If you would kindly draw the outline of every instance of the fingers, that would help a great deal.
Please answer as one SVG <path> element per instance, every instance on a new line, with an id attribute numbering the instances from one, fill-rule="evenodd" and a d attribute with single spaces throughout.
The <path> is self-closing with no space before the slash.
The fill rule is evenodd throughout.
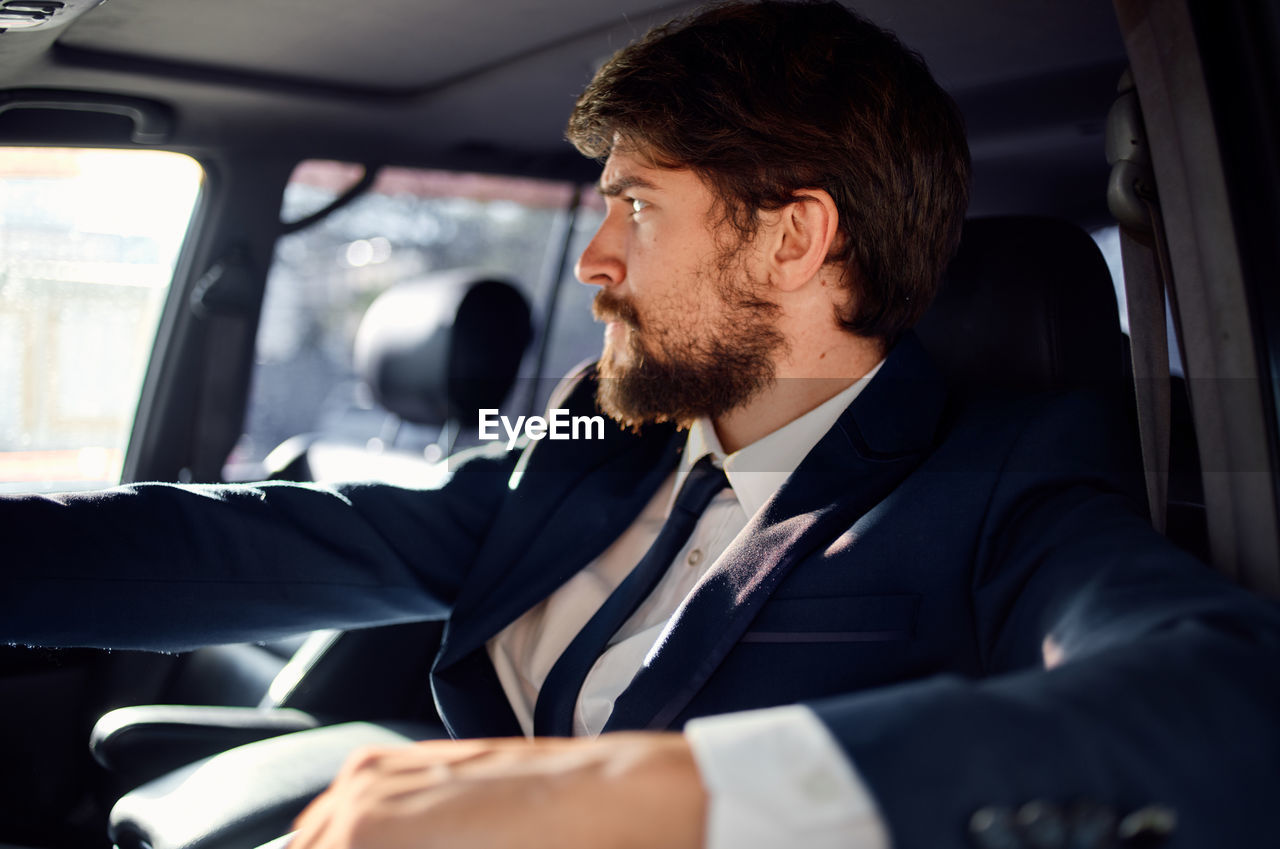
<path id="1" fill-rule="evenodd" d="M 329 788 L 312 802 L 294 822 L 296 833 L 289 849 L 347 849 L 352 846 L 357 831 L 385 815 L 390 808 L 411 800 L 418 809 L 424 807 L 423 795 L 448 781 L 452 766 L 483 757 L 490 747 L 483 741 L 431 741 L 424 743 L 398 747 L 372 747 L 358 750 L 349 757 Z"/>
<path id="2" fill-rule="evenodd" d="M 334 799 L 331 792 L 327 791 L 316 798 L 298 817 L 293 824 L 294 836 L 288 845 L 289 849 L 323 849 L 326 840 L 332 839 L 333 830 L 331 823 L 333 813 Z"/>

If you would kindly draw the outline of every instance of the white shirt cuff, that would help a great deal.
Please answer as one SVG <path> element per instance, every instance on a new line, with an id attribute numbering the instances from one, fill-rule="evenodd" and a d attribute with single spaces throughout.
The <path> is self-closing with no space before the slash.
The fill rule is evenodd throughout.
<path id="1" fill-rule="evenodd" d="M 801 846 L 811 849 L 889 849 L 890 841 L 885 825 L 866 786 L 825 725 L 806 707 L 795 705 L 691 720 L 683 731 L 692 748 L 709 799 L 705 848 L 710 849 L 778 849 Z"/>

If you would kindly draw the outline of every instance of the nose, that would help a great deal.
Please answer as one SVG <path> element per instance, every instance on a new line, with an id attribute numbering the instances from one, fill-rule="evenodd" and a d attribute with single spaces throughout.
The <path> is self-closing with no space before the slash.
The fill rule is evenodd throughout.
<path id="1" fill-rule="evenodd" d="M 609 210 L 592 238 L 582 252 L 575 266 L 575 275 L 579 281 L 585 284 L 606 287 L 614 286 L 622 283 L 626 275 L 626 267 L 623 257 L 623 243 L 625 236 L 618 224 L 617 215 Z"/>

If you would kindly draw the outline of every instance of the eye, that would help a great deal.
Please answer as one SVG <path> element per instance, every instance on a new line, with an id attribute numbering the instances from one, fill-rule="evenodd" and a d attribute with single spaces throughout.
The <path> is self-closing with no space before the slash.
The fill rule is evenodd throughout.
<path id="1" fill-rule="evenodd" d="M 650 203 L 633 197 L 630 201 L 632 209 L 632 214 L 638 214 L 648 207 Z"/>

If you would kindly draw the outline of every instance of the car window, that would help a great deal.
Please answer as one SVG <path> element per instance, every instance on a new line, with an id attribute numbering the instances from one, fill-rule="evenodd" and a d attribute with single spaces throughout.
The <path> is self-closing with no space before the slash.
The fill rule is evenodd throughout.
<path id="1" fill-rule="evenodd" d="M 202 167 L 188 156 L 163 151 L 0 147 L 0 490 L 35 490 L 91 488 L 118 483 L 142 384 L 159 319 L 203 179 Z"/>
<path id="2" fill-rule="evenodd" d="M 548 331 L 549 335 L 546 355 L 541 375 L 545 380 L 540 383 L 534 406 L 538 412 L 542 409 L 556 380 L 584 361 L 595 359 L 601 353 L 603 328 L 591 319 L 591 302 L 599 288 L 578 283 L 573 272 L 575 262 L 600 225 L 604 212 L 603 200 L 592 187 L 585 187 L 581 195 L 582 201 L 575 216 L 566 254 L 568 260 L 555 302 L 555 306 Z"/>
<path id="3" fill-rule="evenodd" d="M 1110 272 L 1117 299 L 1121 328 L 1125 334 L 1129 335 L 1128 306 L 1125 291 L 1125 282 L 1121 252 L 1119 227 L 1115 225 L 1093 229 L 1090 234 L 1101 251 Z M 1179 377 L 1184 375 L 1181 354 L 1174 325 L 1171 305 L 1166 296 L 1166 335 L 1168 344 L 1170 373 Z"/>
<path id="4" fill-rule="evenodd" d="M 227 479 L 250 479 L 260 475 L 264 458 L 285 440 L 301 434 L 322 434 L 355 443 L 381 438 L 384 417 L 353 373 L 353 340 L 362 315 L 377 295 L 391 286 L 413 282 L 435 272 L 464 267 L 480 268 L 509 277 L 528 297 L 536 323 L 544 323 L 560 261 L 573 193 L 572 183 L 395 167 L 382 169 L 369 191 L 319 222 L 279 240 L 267 282 L 244 434 L 227 462 Z M 359 178 L 360 165 L 310 160 L 297 166 L 283 198 L 282 221 L 297 220 L 323 207 Z M 541 328 L 527 354 L 530 370 L 537 357 Z"/>

